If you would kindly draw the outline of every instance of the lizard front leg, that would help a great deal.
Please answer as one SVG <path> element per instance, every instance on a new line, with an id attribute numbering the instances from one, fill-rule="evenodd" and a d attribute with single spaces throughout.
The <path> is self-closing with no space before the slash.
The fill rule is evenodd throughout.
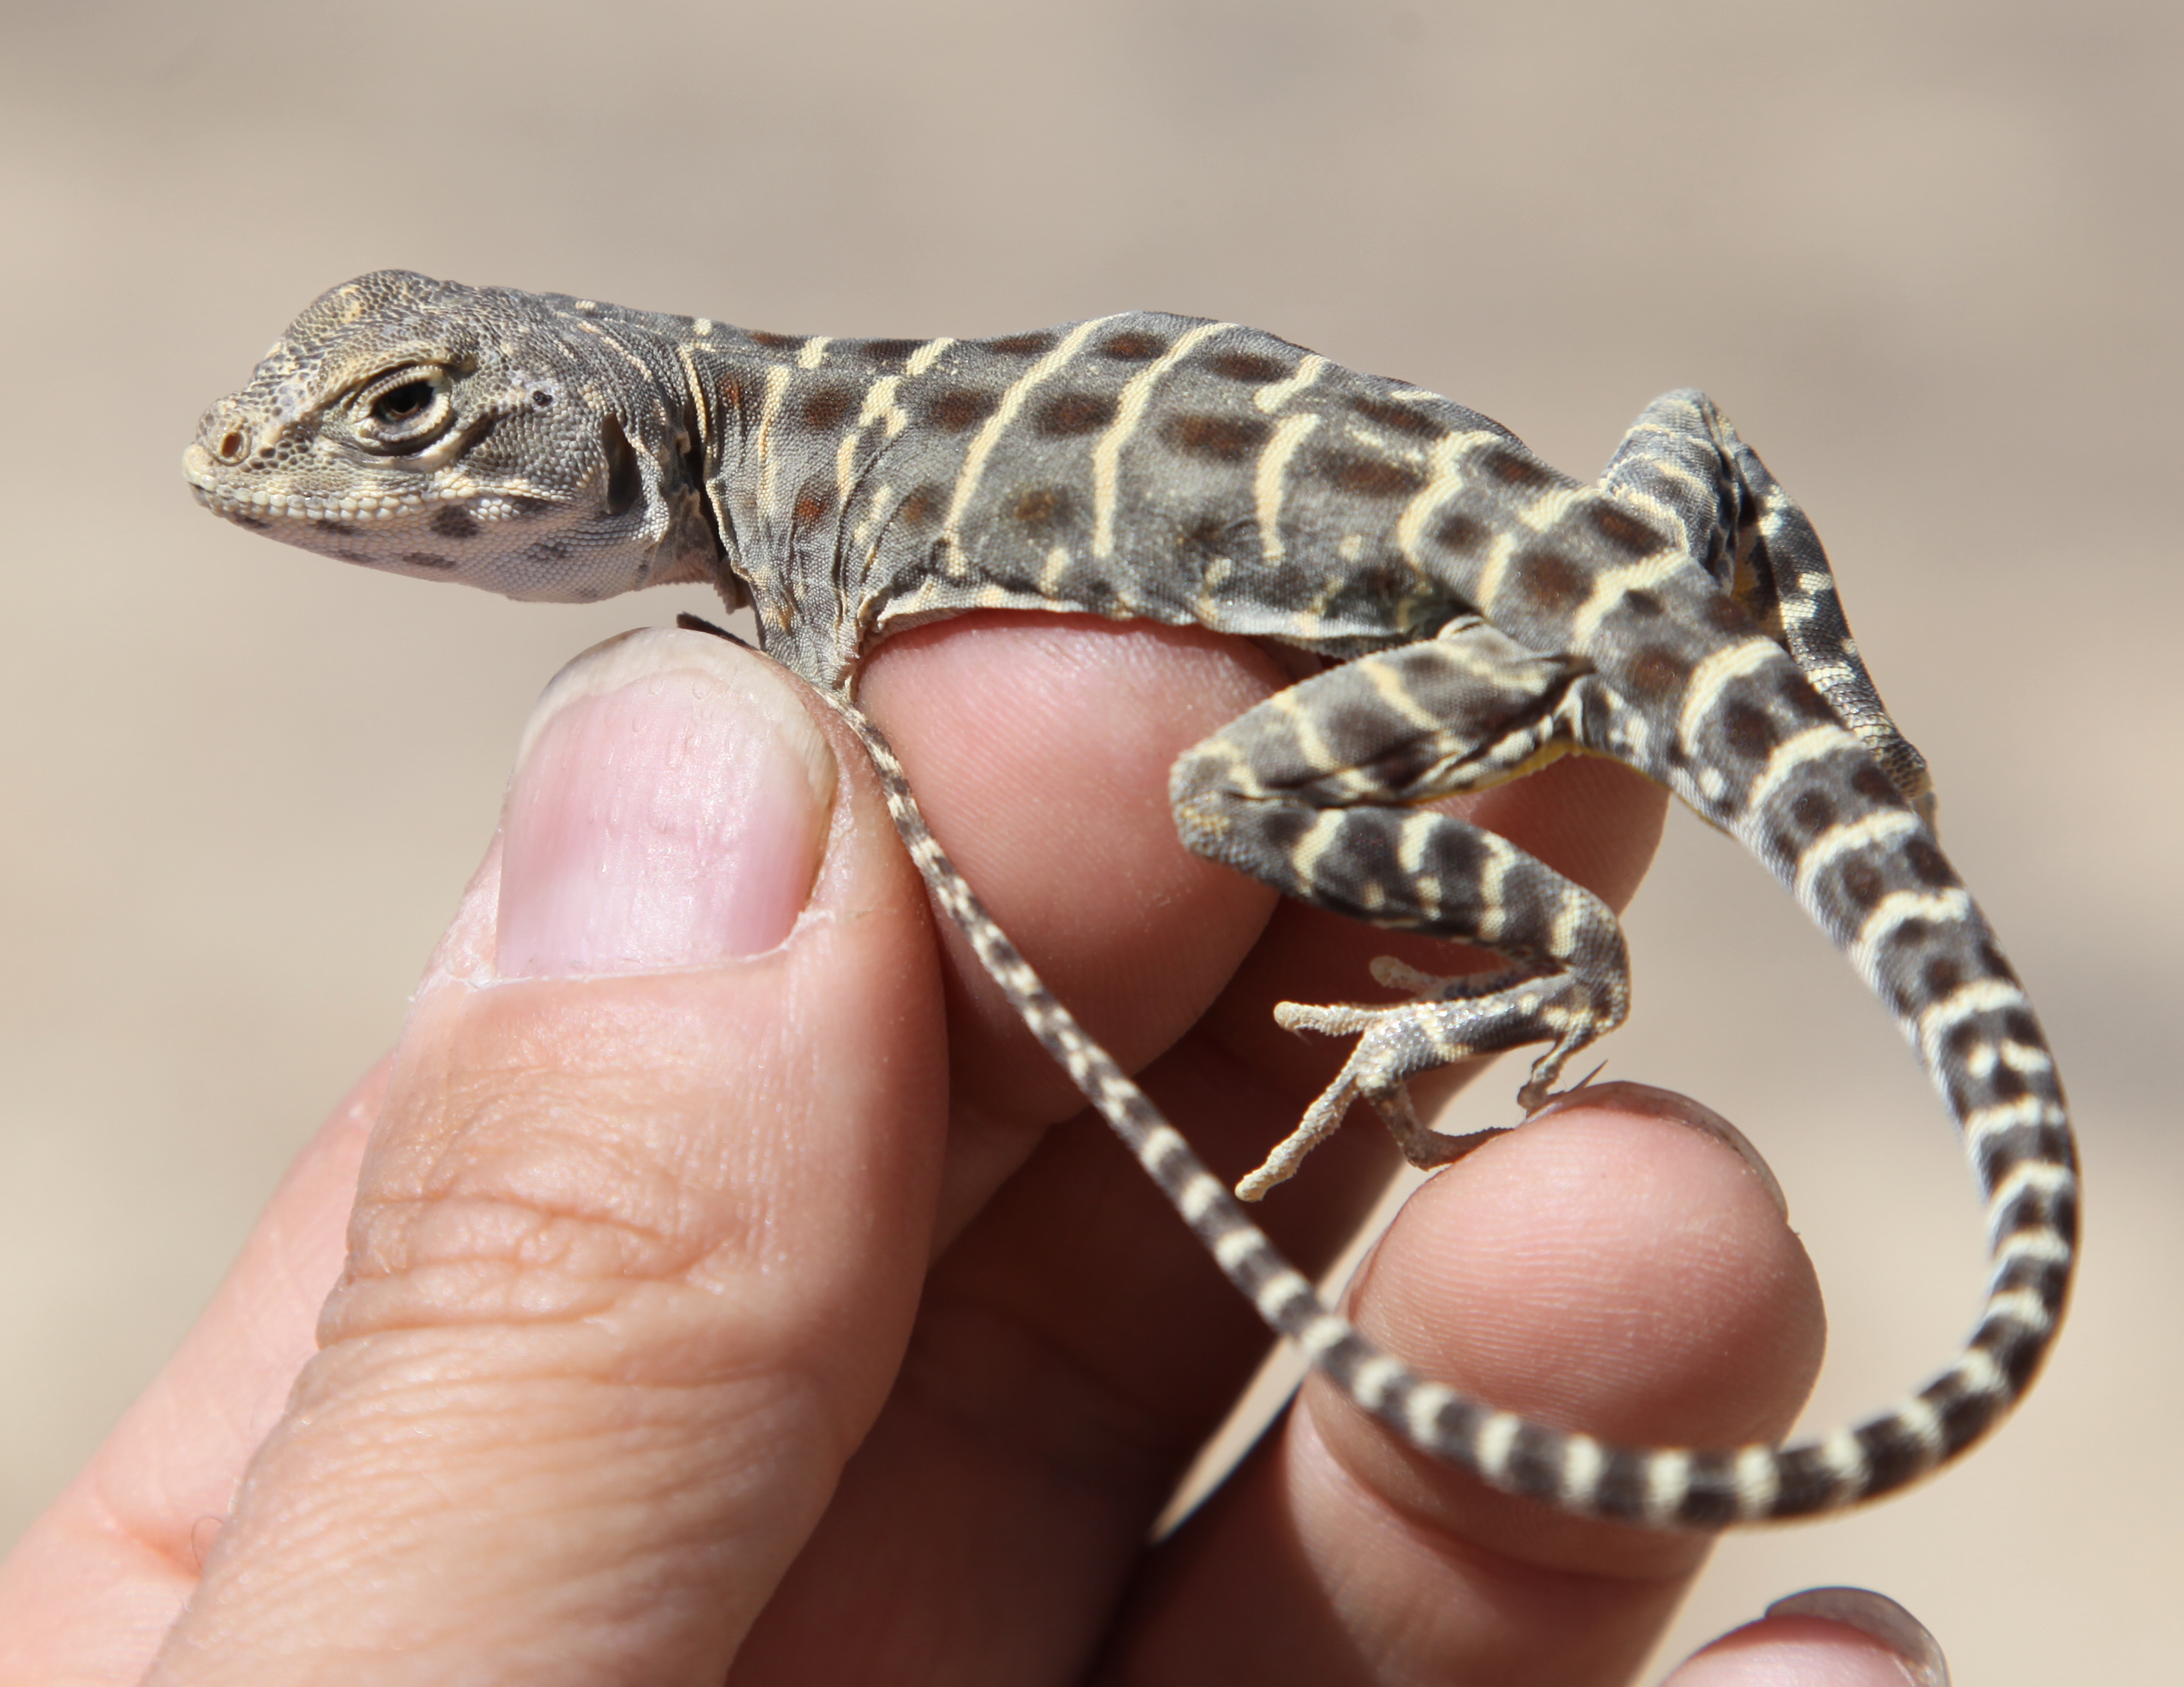
<path id="1" fill-rule="evenodd" d="M 1359 1036 L 1339 1076 L 1309 1108 L 1299 1126 L 1236 1190 L 1253 1200 L 1287 1177 L 1361 1097 L 1374 1104 L 1412 1165 L 1443 1165 L 1484 1139 L 1443 1137 L 1419 1121 L 1405 1087 L 1408 1077 L 1468 1058 L 1546 1042 L 1518 1099 L 1529 1109 L 1544 1100 L 1568 1058 L 1623 1021 L 1629 997 L 1626 949 L 1613 913 L 1595 897 L 1492 832 L 1418 804 L 1511 779 L 1577 742 L 1613 739 L 1612 724 L 1593 719 L 1613 698 L 1570 662 L 1534 654 L 1479 619 L 1466 617 L 1433 641 L 1364 657 L 1278 694 L 1178 760 L 1169 795 L 1186 846 L 1310 903 L 1383 926 L 1465 941 L 1511 963 L 1487 976 L 1433 977 L 1385 957 L 1373 964 L 1379 982 L 1412 992 L 1412 1000 L 1392 1005 L 1283 1003 L 1276 1015 L 1285 1027 Z"/>

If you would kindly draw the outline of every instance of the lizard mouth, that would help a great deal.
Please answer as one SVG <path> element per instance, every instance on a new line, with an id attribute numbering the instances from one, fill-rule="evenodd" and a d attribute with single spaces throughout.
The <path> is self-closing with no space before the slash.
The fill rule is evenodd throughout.
<path id="1" fill-rule="evenodd" d="M 439 500 L 414 492 L 383 493 L 351 489 L 338 494 L 274 489 L 239 489 L 220 473 L 215 459 L 200 445 L 192 444 L 183 455 L 183 472 L 199 504 L 228 519 L 264 524 L 278 519 L 347 525 L 423 514 Z"/>

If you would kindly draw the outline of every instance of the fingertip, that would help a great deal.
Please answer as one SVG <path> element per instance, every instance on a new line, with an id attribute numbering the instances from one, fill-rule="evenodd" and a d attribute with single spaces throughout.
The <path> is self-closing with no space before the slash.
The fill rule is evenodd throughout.
<path id="1" fill-rule="evenodd" d="M 1808 1381 L 1824 1339 L 1816 1277 L 1768 1181 L 1724 1136 L 1635 1102 L 1620 1085 L 1592 1099 L 1574 1099 L 1502 1136 L 1420 1187 L 1359 1280 L 1359 1315 L 1395 1342 L 1422 1342 L 1496 1404 L 1621 1441 L 1645 1438 L 1702 1445 L 1739 1440 L 1787 1422 L 1802 1400 L 1780 1382 L 1786 1370 Z"/>
<path id="2" fill-rule="evenodd" d="M 1717 1640 L 1685 1661 L 1665 1678 L 1662 1687 L 1950 1687 L 1947 1667 L 1930 1635 L 1895 1603 L 1867 1593 L 1864 1596 L 1899 1612 L 1925 1643 L 1907 1648 L 1849 1622 L 1812 1615 L 1774 1614 L 1781 1606 L 1771 1607 L 1769 1615 Z"/>
<path id="3" fill-rule="evenodd" d="M 1586 1110 L 1604 1111 L 1662 1119 L 1685 1125 L 1715 1138 L 1736 1154 L 1744 1162 L 1786 1223 L 1789 1215 L 1788 1200 L 1777 1178 L 1755 1144 L 1725 1117 L 1691 1097 L 1650 1085 L 1622 1081 L 1585 1086 L 1552 1096 L 1529 1115 L 1526 1123 L 1533 1123 L 1555 1114 Z"/>
<path id="4" fill-rule="evenodd" d="M 1825 1327 L 1816 1276 L 1768 1183 L 1723 1136 L 1607 1089 L 1584 1093 L 1496 1140 L 1421 1187 L 1362 1272 L 1352 1299 L 1360 1329 L 1423 1375 L 1500 1408 L 1624 1446 L 1727 1446 L 1777 1437 L 1789 1427 L 1818 1370 Z M 1316 1383 L 1329 1442 L 1400 1505 L 1462 1537 L 1522 1559 L 1633 1574 L 1674 1571 L 1702 1554 L 1704 1537 L 1665 1535 L 1580 1518 L 1495 1492 L 1404 1444 Z"/>
<path id="5" fill-rule="evenodd" d="M 838 776 L 834 755 L 788 679 L 766 659 L 727 640 L 695 632 L 653 628 L 607 640 L 571 662 L 547 687 L 525 729 L 504 813 L 496 958 L 502 978 L 544 978 L 650 971 L 761 953 L 783 942 L 806 903 L 823 853 Z"/>

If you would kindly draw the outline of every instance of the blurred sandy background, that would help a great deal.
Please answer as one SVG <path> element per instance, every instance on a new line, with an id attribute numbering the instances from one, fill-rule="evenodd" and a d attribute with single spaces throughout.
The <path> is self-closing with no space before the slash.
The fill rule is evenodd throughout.
<path id="1" fill-rule="evenodd" d="M 1888 1588 L 1942 1636 L 1964 1684 L 2153 1680 L 2182 1651 L 2184 1152 L 2162 1084 L 2180 1033 L 2174 730 L 2184 698 L 2178 456 L 2184 13 L 2171 1 L 1476 5 L 1415 0 L 1126 0 L 320 6 L 11 5 L 0 18 L 0 332 L 6 342 L 0 435 L 6 969 L 0 1036 L 0 1544 L 46 1503 L 181 1336 L 292 1150 L 395 1031 L 412 980 L 488 835 L 521 712 L 561 660 L 609 631 L 703 603 L 664 592 L 588 612 L 527 607 L 342 569 L 210 521 L 186 495 L 176 460 L 197 416 L 320 288 L 382 265 L 833 334 L 987 334 L 1139 304 L 1240 319 L 1481 407 L 1572 471 L 1595 471 L 1646 398 L 1684 383 L 1713 392 L 1818 520 L 1884 693 L 1940 772 L 1947 838 L 2041 1003 L 2079 1109 L 2089 1167 L 2091 1253 L 2072 1329 L 2030 1407 L 1964 1470 L 1877 1512 L 1728 1544 L 1669 1652 L 1816 1581 Z M 1941 1117 L 1878 1011 L 1758 869 L 1682 816 L 1632 919 L 1641 1004 L 1608 1073 L 1691 1086 L 1757 1137 L 1780 1173 L 1830 1293 L 1836 1336 L 1816 1416 L 1876 1405 L 1944 1357 L 1975 1304 L 1975 1215 Z M 1472 1105 L 1496 1123 L 1507 1108 L 1499 1080 Z"/>

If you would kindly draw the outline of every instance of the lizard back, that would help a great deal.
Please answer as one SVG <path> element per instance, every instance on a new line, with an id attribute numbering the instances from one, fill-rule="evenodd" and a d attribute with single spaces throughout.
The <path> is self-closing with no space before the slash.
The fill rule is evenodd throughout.
<path id="1" fill-rule="evenodd" d="M 2053 1062 L 2018 980 L 1935 839 L 1927 773 L 1865 674 L 1812 526 L 1709 399 L 1679 392 L 1648 407 L 1596 485 L 1548 469 L 1502 427 L 1429 391 L 1350 371 L 1274 337 L 1231 324 L 1139 312 L 984 340 L 832 340 L 382 271 L 331 290 L 293 323 L 243 390 L 208 411 L 184 465 L 200 501 L 235 522 L 349 561 L 533 598 L 587 601 L 660 580 L 706 580 L 755 612 L 764 649 L 807 679 L 865 743 L 912 858 L 1009 999 L 1268 1321 L 1399 1433 L 1498 1486 L 1578 1511 L 1689 1528 L 1839 1508 L 1901 1487 L 1975 1442 L 2028 1388 L 2058 1329 L 2076 1254 L 2075 1154 Z M 1902 1026 L 1955 1120 L 1988 1215 L 1992 1266 L 1978 1322 L 1957 1359 L 1914 1394 L 1851 1428 L 1786 1447 L 1630 1449 L 1520 1419 L 1413 1375 L 1329 1310 L 1011 943 L 926 827 L 899 759 L 854 701 L 860 659 L 890 631 L 979 608 L 1038 608 L 1194 623 L 1316 652 L 1322 667 L 1178 760 L 1170 796 L 1186 844 L 1318 906 L 1485 947 L 1507 964 L 1490 976 L 1440 980 L 1389 964 L 1378 975 L 1411 998 L 1390 1006 L 1282 1007 L 1283 1024 L 1359 1038 L 1340 1075 L 1239 1193 L 1263 1194 L 1361 1098 L 1378 1109 L 1414 1164 L 1435 1165 L 1468 1150 L 1418 1121 L 1404 1081 L 1451 1059 L 1543 1043 L 1519 1099 L 1536 1106 L 1568 1059 L 1624 1017 L 1629 969 L 1613 913 L 1514 846 L 1423 805 L 1510 778 L 1568 750 L 1612 757 L 1653 778 L 1750 849 L 1812 913 Z"/>

